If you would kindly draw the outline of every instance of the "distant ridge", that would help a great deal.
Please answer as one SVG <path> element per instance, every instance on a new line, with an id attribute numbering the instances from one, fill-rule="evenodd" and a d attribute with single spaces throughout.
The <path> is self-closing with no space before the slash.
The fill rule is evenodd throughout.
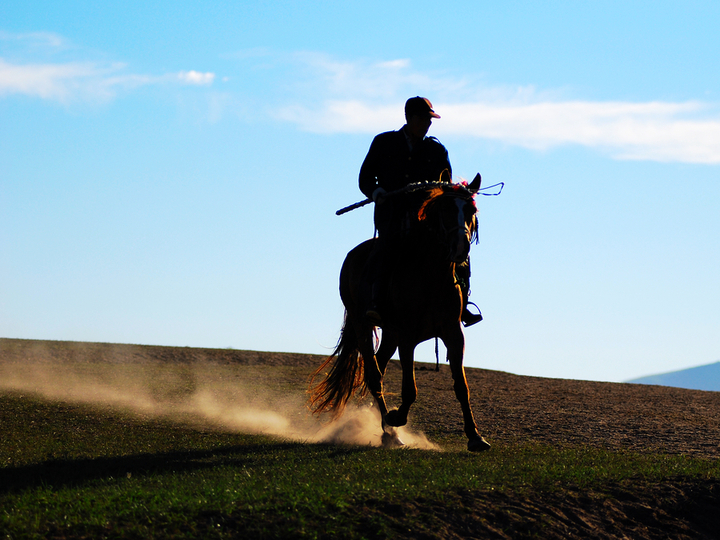
<path id="1" fill-rule="evenodd" d="M 627 381 L 629 383 L 633 383 L 674 387 L 686 389 L 713 391 L 720 391 L 720 361 L 715 363 L 673 372 L 643 377 Z"/>

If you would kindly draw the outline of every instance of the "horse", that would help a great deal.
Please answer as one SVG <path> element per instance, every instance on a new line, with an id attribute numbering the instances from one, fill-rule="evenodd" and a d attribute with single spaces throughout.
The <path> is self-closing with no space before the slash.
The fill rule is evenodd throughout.
<path id="1" fill-rule="evenodd" d="M 340 295 L 345 308 L 345 317 L 337 347 L 311 377 L 309 406 L 313 413 L 331 412 L 335 418 L 342 413 L 348 401 L 357 392 L 361 397 L 369 390 L 382 414 L 382 446 L 401 446 L 395 428 L 407 424 L 408 413 L 417 396 L 414 369 L 414 350 L 418 344 L 432 338 L 441 338 L 446 348 L 454 384 L 454 391 L 462 410 L 468 450 L 476 452 L 489 449 L 490 445 L 478 432 L 469 401 L 469 391 L 463 363 L 464 337 L 461 319 L 464 298 L 455 275 L 455 265 L 467 260 L 472 241 L 477 241 L 477 209 L 473 200 L 478 187 L 443 182 L 423 183 L 419 209 L 415 207 L 412 224 L 397 243 L 386 294 L 380 306 L 382 317 L 380 342 L 376 353 L 374 339 L 377 331 L 373 323 L 367 319 L 367 288 L 363 279 L 365 267 L 377 238 L 363 242 L 348 253 L 340 272 Z M 383 393 L 383 378 L 388 362 L 397 349 L 402 369 L 401 406 L 389 411 Z M 322 376 L 323 380 L 315 385 L 315 379 Z"/>

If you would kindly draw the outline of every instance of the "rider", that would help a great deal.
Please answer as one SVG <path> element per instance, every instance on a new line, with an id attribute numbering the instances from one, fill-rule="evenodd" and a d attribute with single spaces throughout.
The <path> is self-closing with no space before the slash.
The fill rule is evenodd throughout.
<path id="1" fill-rule="evenodd" d="M 386 285 L 389 256 L 395 251 L 392 247 L 403 227 L 408 208 L 409 196 L 384 197 L 387 193 L 400 189 L 410 184 L 425 181 L 451 181 L 452 172 L 447 150 L 436 138 L 426 136 L 433 118 L 440 118 L 428 99 L 417 96 L 407 100 L 405 107 L 406 124 L 400 130 L 381 133 L 374 138 L 359 174 L 359 189 L 375 203 L 374 221 L 378 236 L 371 258 L 370 273 L 366 278 L 367 285 L 371 290 L 371 300 L 367 315 L 371 322 L 380 325 L 381 319 L 378 309 L 378 302 Z M 462 322 L 467 327 L 482 320 L 482 314 L 474 314 L 467 309 L 467 297 L 469 293 L 469 260 L 455 268 L 465 298 Z"/>

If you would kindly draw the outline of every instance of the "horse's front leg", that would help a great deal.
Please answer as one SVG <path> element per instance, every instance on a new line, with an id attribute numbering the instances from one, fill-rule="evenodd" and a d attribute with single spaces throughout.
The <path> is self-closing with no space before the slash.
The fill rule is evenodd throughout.
<path id="1" fill-rule="evenodd" d="M 463 364 L 464 348 L 464 336 L 461 329 L 458 324 L 457 331 L 452 333 L 452 337 L 445 340 L 454 386 L 455 395 L 460 403 L 463 416 L 465 433 L 468 438 L 468 450 L 473 451 L 482 451 L 491 448 L 488 442 L 479 434 L 472 411 L 469 400 L 469 390 Z"/>
<path id="2" fill-rule="evenodd" d="M 392 426 L 404 426 L 407 422 L 410 408 L 415 401 L 417 396 L 417 389 L 415 380 L 414 365 L 414 354 L 415 344 L 402 343 L 399 348 L 399 353 L 402 370 L 402 401 L 399 408 L 389 411 L 385 419 L 386 423 Z"/>

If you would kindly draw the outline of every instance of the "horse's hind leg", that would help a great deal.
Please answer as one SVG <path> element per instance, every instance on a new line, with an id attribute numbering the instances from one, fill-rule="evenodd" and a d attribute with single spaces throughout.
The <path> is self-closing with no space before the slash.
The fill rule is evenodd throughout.
<path id="1" fill-rule="evenodd" d="M 397 349 L 397 338 L 396 334 L 388 330 L 389 331 L 383 331 L 379 349 L 376 354 L 378 366 L 383 376 L 385 372 L 390 359 Z"/>
<path id="2" fill-rule="evenodd" d="M 381 440 L 383 447 L 390 448 L 405 446 L 398 436 L 394 427 L 386 422 L 388 411 L 383 389 L 383 377 L 388 363 L 397 348 L 395 336 L 388 332 L 384 332 L 380 346 L 376 354 L 372 355 L 372 346 L 368 347 L 367 343 L 364 343 L 362 347 L 364 358 L 372 358 L 372 361 L 364 363 L 364 373 L 366 385 L 373 396 L 380 412 L 383 432 Z"/>
<path id="3" fill-rule="evenodd" d="M 454 384 L 454 389 L 456 397 L 460 403 L 463 416 L 465 433 L 468 438 L 468 450 L 473 451 L 482 451 L 491 448 L 488 442 L 479 434 L 470 405 L 469 398 L 469 390 L 463 364 L 464 344 L 464 337 L 460 328 L 458 328 L 458 332 L 452 340 L 448 339 L 446 344 L 450 366 Z"/>
<path id="4" fill-rule="evenodd" d="M 367 387 L 379 408 L 382 418 L 387 414 L 387 406 L 384 398 L 382 377 L 383 378 L 383 370 L 380 369 L 374 350 L 372 339 L 372 331 L 370 328 L 367 332 L 363 332 L 363 335 L 359 342 L 358 348 L 364 360 L 364 380 Z"/>

